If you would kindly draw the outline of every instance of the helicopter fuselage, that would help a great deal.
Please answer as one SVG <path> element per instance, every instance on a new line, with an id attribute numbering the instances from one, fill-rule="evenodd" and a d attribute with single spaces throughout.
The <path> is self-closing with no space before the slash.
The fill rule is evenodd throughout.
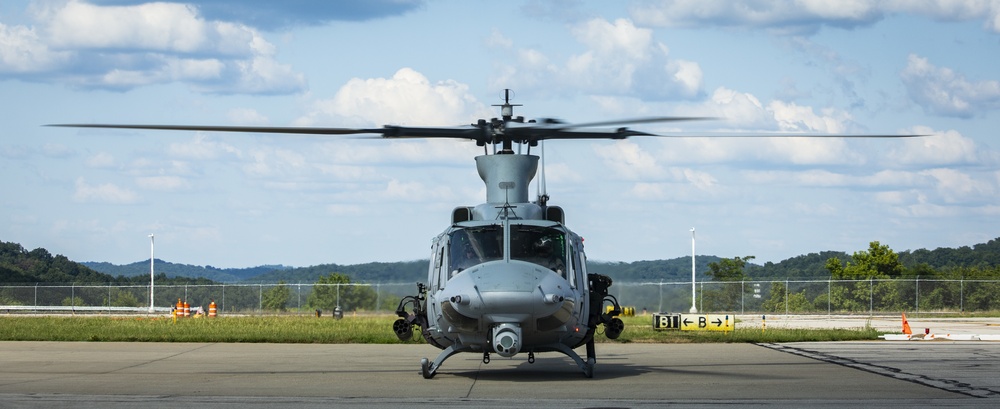
<path id="1" fill-rule="evenodd" d="M 535 220 L 504 220 L 500 222 L 473 221 L 458 223 L 436 238 L 428 280 L 427 313 L 431 325 L 423 332 L 429 341 L 442 348 L 457 344 L 470 351 L 495 352 L 507 358 L 521 352 L 553 351 L 555 342 L 576 348 L 583 341 L 589 330 L 585 319 L 588 315 L 588 292 L 582 242 L 579 237 L 556 222 Z"/>
<path id="2" fill-rule="evenodd" d="M 539 156 L 508 153 L 476 156 L 477 168 L 487 188 L 487 202 L 473 207 L 457 207 L 452 214 L 452 224 L 432 241 L 427 285 L 418 285 L 419 295 L 406 298 L 415 305 L 413 314 L 405 313 L 403 301 L 396 313 L 403 317 L 394 324 L 394 329 L 402 340 L 412 335 L 411 326 L 418 325 L 426 342 L 444 350 L 432 364 L 425 359 L 422 363 L 424 377 L 431 378 L 445 359 L 458 352 L 480 352 L 488 364 L 492 352 L 508 358 L 527 351 L 531 363 L 536 352 L 559 352 L 570 356 L 591 377 L 593 364 L 593 335 L 598 324 L 610 324 L 609 336 L 616 337 L 623 327 L 620 320 L 612 317 L 621 310 L 616 301 L 606 293 L 611 279 L 588 273 L 582 238 L 565 226 L 564 213 L 560 207 L 548 206 L 542 194 L 537 202 L 529 202 L 527 187 L 538 167 Z M 588 347 L 588 361 L 584 360 L 572 350 L 586 343 Z M 605 297 L 609 297 L 613 306 L 611 314 L 601 312 Z"/>

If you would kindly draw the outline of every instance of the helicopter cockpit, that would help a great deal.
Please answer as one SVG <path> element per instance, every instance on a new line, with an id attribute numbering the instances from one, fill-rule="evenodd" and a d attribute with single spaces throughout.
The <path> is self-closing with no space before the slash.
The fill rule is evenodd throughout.
<path id="1" fill-rule="evenodd" d="M 536 264 L 567 278 L 567 254 L 566 233 L 558 227 L 529 224 L 510 224 L 509 258 Z M 479 264 L 504 259 L 504 230 L 502 224 L 489 224 L 476 226 L 457 227 L 449 233 L 449 256 L 448 265 L 452 276 Z"/>

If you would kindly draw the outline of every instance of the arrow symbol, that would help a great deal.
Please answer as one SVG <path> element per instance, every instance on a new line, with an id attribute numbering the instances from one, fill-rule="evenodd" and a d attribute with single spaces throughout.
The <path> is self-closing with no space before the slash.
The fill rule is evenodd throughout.
<path id="1" fill-rule="evenodd" d="M 717 326 L 721 326 L 722 322 L 722 320 L 717 318 L 715 321 L 713 321 L 711 322 Z"/>
<path id="2" fill-rule="evenodd" d="M 685 326 L 690 325 L 692 322 L 687 318 L 685 318 L 683 322 Z"/>

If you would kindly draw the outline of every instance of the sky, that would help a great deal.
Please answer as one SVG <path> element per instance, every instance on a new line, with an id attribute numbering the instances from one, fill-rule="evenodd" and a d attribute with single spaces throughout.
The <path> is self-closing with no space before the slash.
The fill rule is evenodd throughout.
<path id="1" fill-rule="evenodd" d="M 584 122 L 653 116 L 699 116 L 716 120 L 632 125 L 632 129 L 667 135 L 749 133 L 918 134 L 924 137 L 891 139 L 635 137 L 624 140 L 551 141 L 545 145 L 546 189 L 552 204 L 564 207 L 568 226 L 584 237 L 589 259 L 627 262 L 690 256 L 694 227 L 697 254 L 754 258 L 760 264 L 827 250 L 857 252 L 876 240 L 897 251 L 975 245 L 1000 236 L 1000 1 L 870 0 L 489 1 L 430 0 L 314 1 L 215 0 L 146 2 L 141 0 L 3 0 L 0 9 L 0 239 L 80 260 L 126 264 L 150 258 L 150 233 L 155 236 L 155 257 L 178 263 L 236 268 L 270 264 L 297 266 L 428 259 L 431 240 L 448 226 L 452 208 L 486 201 L 473 159 L 483 151 L 472 142 L 453 140 L 392 141 L 368 138 L 55 128 L 45 124 L 90 123 L 375 127 L 383 125 L 454 126 L 496 117 L 504 88 L 513 90 L 516 115 Z"/>

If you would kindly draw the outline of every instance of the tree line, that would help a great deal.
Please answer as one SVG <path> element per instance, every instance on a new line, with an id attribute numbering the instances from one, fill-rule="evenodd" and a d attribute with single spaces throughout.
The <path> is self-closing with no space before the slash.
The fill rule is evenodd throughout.
<path id="1" fill-rule="evenodd" d="M 897 253 L 888 246 L 877 241 L 870 242 L 868 249 L 855 252 L 847 258 L 829 254 L 823 264 L 826 274 L 815 277 L 829 281 L 801 284 L 794 291 L 789 288 L 787 282 L 773 281 L 760 307 L 765 311 L 780 312 L 840 311 L 849 312 L 863 312 L 875 309 L 884 310 L 941 310 L 990 311 L 1000 309 L 1000 280 L 1000 238 L 971 248 L 925 250 Z M 766 281 L 774 277 L 756 277 L 753 273 L 763 271 L 750 266 L 754 256 L 738 256 L 709 263 L 706 275 L 716 282 L 729 282 Z M 745 303 L 747 286 L 728 285 L 706 291 L 703 295 L 712 310 L 735 310 L 737 303 Z M 924 290 L 920 288 L 920 280 L 924 280 Z"/>

